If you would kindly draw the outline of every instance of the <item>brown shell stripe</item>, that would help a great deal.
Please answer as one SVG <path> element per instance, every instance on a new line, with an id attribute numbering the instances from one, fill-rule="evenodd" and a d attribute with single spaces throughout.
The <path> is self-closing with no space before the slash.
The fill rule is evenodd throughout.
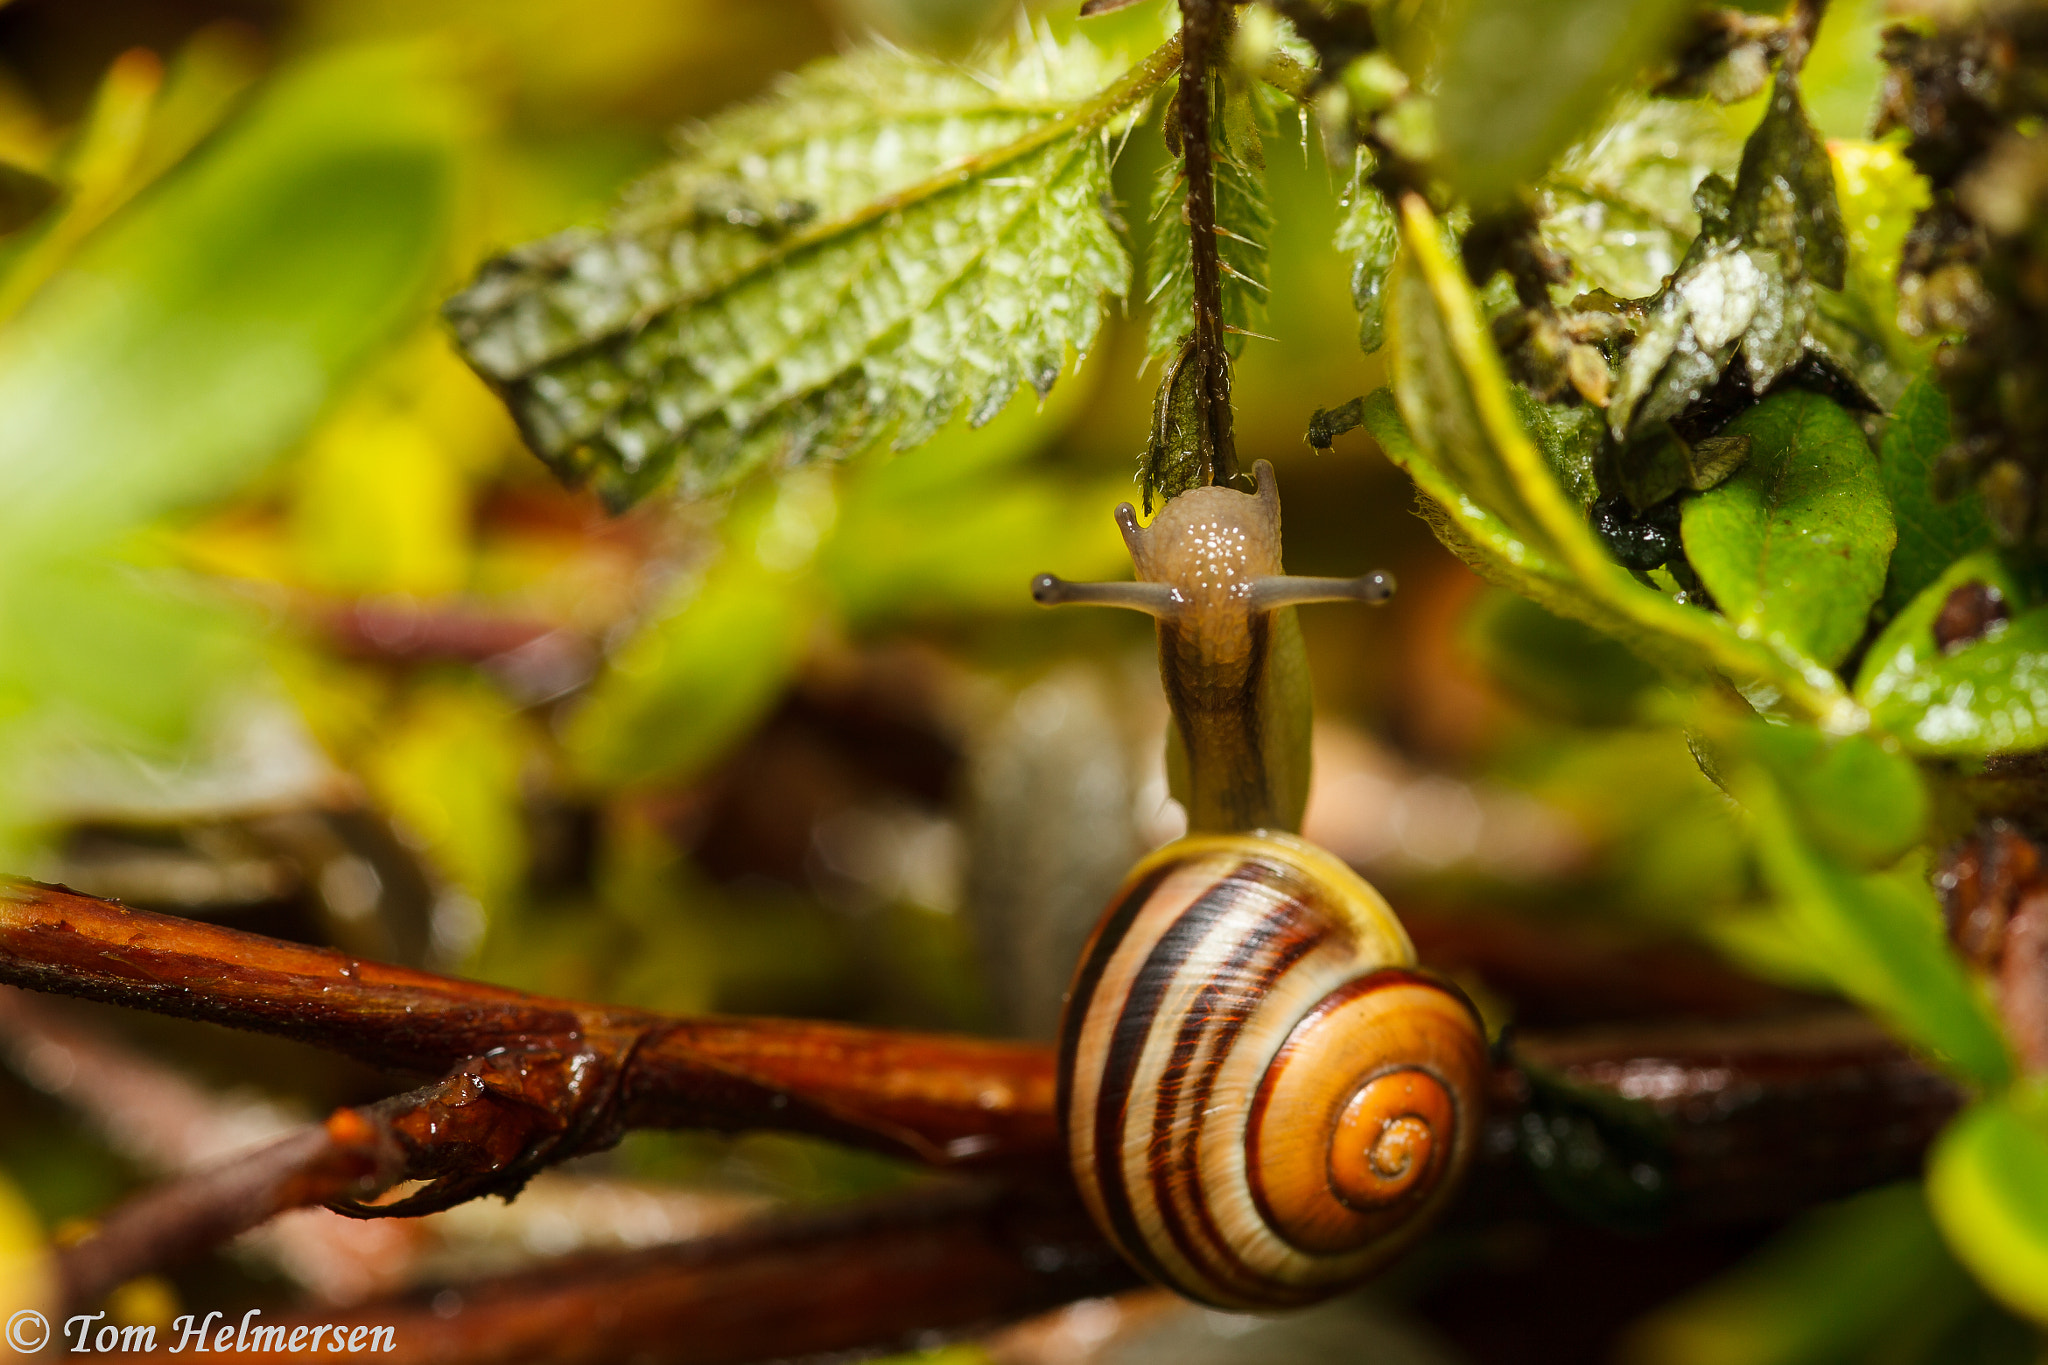
<path id="1" fill-rule="evenodd" d="M 1205 1118 L 1215 1081 L 1243 1029 L 1278 978 L 1331 937 L 1327 921 L 1319 922 L 1299 899 L 1290 898 L 1281 902 L 1246 936 L 1184 1016 L 1173 1060 L 1160 1083 L 1147 1173 L 1162 1226 L 1184 1258 L 1233 1288 L 1246 1288 L 1241 1264 L 1212 1214 L 1200 1176 L 1200 1146 L 1213 1127 Z M 1180 1096 L 1186 1073 L 1205 1040 L 1208 1047 L 1185 1104 Z M 1221 1140 L 1243 1142 L 1244 1133 L 1234 1128 L 1213 1135 Z M 1187 1225 L 1190 1213 L 1198 1226 Z"/>
<path id="2" fill-rule="evenodd" d="M 1114 1236 L 1134 1262 L 1156 1278 L 1171 1284 L 1177 1280 L 1149 1249 L 1144 1223 L 1156 1219 L 1165 1227 L 1173 1171 L 1160 1169 L 1156 1147 L 1146 1189 L 1130 1190 L 1122 1158 L 1132 1090 L 1164 998 L 1199 943 L 1235 915 L 1241 915 L 1247 890 L 1272 896 L 1275 869 L 1268 863 L 1247 859 L 1216 880 L 1182 912 L 1152 948 L 1123 1001 L 1097 1001 L 1095 1015 L 1115 1022 L 1096 1026 L 1109 1032 L 1094 1115 L 1096 1185 Z M 1320 939 L 1329 919 L 1305 914 L 1303 901 L 1287 895 L 1277 900 L 1260 927 L 1249 936 L 1254 954 L 1261 945 L 1273 956 L 1286 956 L 1290 962 L 1314 946 L 1300 941 L 1308 928 Z M 1089 961 L 1097 981 L 1120 945 L 1105 932 Z M 1181 1222 L 1175 1246 L 1197 1268 L 1214 1262 L 1185 1241 L 1188 1230 Z M 1253 1009 L 1277 971 L 1236 969 L 1257 983 L 1249 1004 Z M 1241 946 L 1224 960 L 1232 964 L 1252 962 Z M 1212 1048 L 1209 1075 L 1229 1054 Z M 1198 1180 L 1185 1186 L 1200 1208 L 1202 1198 Z M 1221 1020 L 1195 1021 L 1202 1029 Z"/>

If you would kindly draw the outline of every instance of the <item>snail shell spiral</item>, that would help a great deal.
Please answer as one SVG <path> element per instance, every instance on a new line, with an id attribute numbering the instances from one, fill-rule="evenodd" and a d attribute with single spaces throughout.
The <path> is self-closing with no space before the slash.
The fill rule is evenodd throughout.
<path id="1" fill-rule="evenodd" d="M 1061 1025 L 1060 1110 L 1074 1174 L 1098 1224 L 1133 1263 L 1158 1282 L 1219 1308 L 1268 1309 L 1311 1303 L 1361 1281 L 1410 1242 L 1447 1201 L 1475 1147 L 1487 1058 L 1483 1029 L 1462 995 L 1414 970 L 1414 949 L 1380 895 L 1335 857 L 1292 835 L 1267 833 L 1189 836 L 1140 861 L 1107 911 L 1082 959 Z"/>

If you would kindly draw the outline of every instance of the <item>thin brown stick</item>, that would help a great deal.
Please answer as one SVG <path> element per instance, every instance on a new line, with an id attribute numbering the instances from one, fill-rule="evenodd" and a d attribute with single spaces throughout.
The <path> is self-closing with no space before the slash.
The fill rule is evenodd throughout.
<path id="1" fill-rule="evenodd" d="M 168 916 L 136 911 L 60 888 L 0 880 L 0 982 L 283 1036 L 388 1068 L 437 1075 L 496 1050 L 560 1081 L 553 1097 L 587 1114 L 601 1090 L 607 1125 L 804 1131 L 937 1165 L 1042 1162 L 1057 1146 L 1053 1117 L 1053 1064 L 1048 1050 L 1032 1046 L 799 1021 L 686 1018 L 558 1000 L 369 961 Z"/>
<path id="2" fill-rule="evenodd" d="M 1206 408 L 1210 483 L 1222 484 L 1236 477 L 1237 469 L 1230 391 L 1230 363 L 1225 347 L 1221 300 L 1221 260 L 1216 238 L 1216 210 L 1211 139 L 1211 63 L 1222 28 L 1224 6 L 1217 0 L 1180 0 L 1183 28 L 1177 107 L 1187 188 L 1185 204 L 1191 243 L 1191 286 L 1194 328 L 1194 362 L 1198 367 Z"/>

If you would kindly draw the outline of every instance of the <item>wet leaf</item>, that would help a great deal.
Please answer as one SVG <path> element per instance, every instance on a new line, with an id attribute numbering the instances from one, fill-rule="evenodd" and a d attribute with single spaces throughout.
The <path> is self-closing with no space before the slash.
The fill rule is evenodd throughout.
<path id="1" fill-rule="evenodd" d="M 1766 115 L 1747 141 L 1733 189 L 1705 179 L 1695 194 L 1703 226 L 1624 360 L 1608 416 L 1617 439 L 1639 434 L 1658 423 L 1679 417 L 1710 391 L 1739 350 L 1750 390 L 1761 395 L 1822 344 L 1815 336 L 1816 286 L 1838 290 L 1844 282 L 1847 248 L 1829 155 L 1799 103 L 1796 76 L 1781 70 Z M 1719 196 L 1727 190 L 1725 214 Z"/>
<path id="2" fill-rule="evenodd" d="M 1219 261 L 1221 266 L 1221 315 L 1224 325 L 1239 332 L 1264 332 L 1273 218 L 1267 199 L 1266 176 L 1255 94 L 1239 88 L 1220 100 L 1211 120 L 1212 163 Z M 1147 352 L 1155 358 L 1171 356 L 1194 327 L 1191 242 L 1184 215 L 1186 184 L 1178 158 L 1170 158 L 1159 172 L 1150 212 L 1152 238 L 1146 261 L 1145 299 L 1151 310 Z M 1225 333 L 1225 350 L 1234 357 L 1242 352 L 1245 336 Z"/>
<path id="3" fill-rule="evenodd" d="M 1360 148 L 1346 199 L 1345 212 L 1338 226 L 1334 245 L 1352 259 L 1351 293 L 1359 318 L 1359 344 L 1367 355 L 1378 351 L 1385 342 L 1388 279 L 1399 247 L 1399 226 L 1392 208 L 1370 178 L 1373 163 L 1371 151 Z"/>
<path id="4" fill-rule="evenodd" d="M 1970 583 L 1990 583 L 2010 604 L 2022 601 L 2013 578 L 1992 552 L 1984 551 L 1956 563 L 1901 611 L 1874 643 L 1857 684 L 1857 695 L 1870 710 L 1873 724 L 1897 736 L 1908 750 L 1925 754 L 1976 755 L 2048 748 L 2048 608 L 2037 607 L 1993 624 L 1981 638 L 1944 653 L 1935 640 L 1933 626 L 1952 590 Z"/>
<path id="5" fill-rule="evenodd" d="M 1750 460 L 1736 476 L 1685 504 L 1681 526 L 1688 560 L 1725 616 L 1741 629 L 1832 668 L 1861 638 L 1872 605 L 1880 594 L 1895 533 L 1869 446 L 1856 422 L 1831 400 L 1802 390 L 1786 390 L 1744 413 L 1723 434 L 1751 438 Z"/>
<path id="6" fill-rule="evenodd" d="M 1208 407 L 1200 368 L 1195 361 L 1195 346 L 1192 334 L 1185 336 L 1167 362 L 1154 398 L 1152 420 L 1146 449 L 1141 456 L 1138 480 L 1145 514 L 1180 493 L 1209 482 L 1209 467 L 1213 445 L 1209 435 Z"/>
<path id="7" fill-rule="evenodd" d="M 1454 181 L 1475 204 L 1494 204 L 1535 179 L 1596 113 L 1658 51 L 1688 9 L 1676 0 L 1471 0 L 1451 22 L 1444 36 L 1439 116 L 1447 167 Z"/>
<path id="8" fill-rule="evenodd" d="M 1702 224 L 1693 202 L 1694 191 L 1709 174 L 1734 175 L 1743 141 L 1723 113 L 1698 101 L 1654 100 L 1632 94 L 1621 99 L 1606 120 L 1564 153 L 1540 186 L 1547 209 L 1539 227 L 1546 242 L 1569 258 L 1583 287 L 1600 289 L 1622 300 L 1650 296 L 1673 273 Z"/>
<path id="9" fill-rule="evenodd" d="M 1132 107 L 1166 70 L 1163 57 L 1096 99 L 1113 75 L 1083 40 L 1061 47 L 1033 48 L 993 76 L 897 51 L 871 50 L 811 66 L 761 102 L 726 113 L 688 133 L 683 157 L 638 183 L 602 231 L 572 230 L 497 258 L 445 309 L 468 359 L 508 400 L 530 444 L 565 480 L 592 482 L 614 506 L 634 502 L 676 468 L 685 494 L 729 485 L 764 463 L 795 464 L 891 441 L 899 450 L 921 443 L 963 409 L 977 425 L 993 418 L 1026 382 L 1047 393 L 1071 351 L 1085 351 L 1096 335 L 1105 297 L 1124 293 L 1129 266 L 1107 213 L 1110 124 L 1132 117 Z"/>
<path id="10" fill-rule="evenodd" d="M 1887 614 L 1896 614 L 1957 560 L 1991 545 L 1992 535 L 1979 490 L 1973 486 L 1951 501 L 1939 501 L 1932 492 L 1931 473 L 1937 457 L 1951 444 L 1947 395 L 1929 378 L 1922 375 L 1903 394 L 1886 429 L 1880 453 L 1880 473 L 1897 522 L 1898 540 L 1888 571 L 1882 605 Z"/>
<path id="11" fill-rule="evenodd" d="M 1929 1202 L 1948 1245 L 1984 1286 L 2006 1306 L 2038 1323 L 2048 1324 L 2048 1131 L 2037 1083 L 2018 1092 L 1984 1099 L 1959 1117 L 1938 1140 L 1930 1156 L 1927 1189 Z"/>
<path id="12" fill-rule="evenodd" d="M 1788 929 L 1839 989 L 1874 1012 L 1911 1044 L 1928 1052 L 1954 1074 L 1973 1085 L 1996 1086 L 2009 1079 L 2011 1065 L 1999 1027 L 1948 943 L 1939 907 L 1917 868 L 1894 874 L 1859 875 L 1809 842 L 1789 805 L 1793 798 L 1774 781 L 1753 769 L 1734 784 L 1737 798 L 1753 816 L 1752 829 L 1764 881 L 1780 904 Z"/>

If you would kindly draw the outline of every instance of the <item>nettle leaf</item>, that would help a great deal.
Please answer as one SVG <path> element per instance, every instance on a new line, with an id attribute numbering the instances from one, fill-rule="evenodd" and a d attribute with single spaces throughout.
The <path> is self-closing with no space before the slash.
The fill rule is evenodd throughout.
<path id="1" fill-rule="evenodd" d="M 1745 726 L 1741 742 L 1749 755 L 1765 767 L 1790 799 L 1789 805 L 1804 834 L 1821 852 L 1851 867 L 1876 870 L 1892 865 L 1920 842 L 1927 822 L 1930 803 L 1917 765 L 1864 734 L 1831 739 L 1812 727 L 1752 722 Z"/>
<path id="2" fill-rule="evenodd" d="M 1536 178 L 1609 99 L 1654 54 L 1691 7 L 1682 0 L 1472 0 L 1460 9 L 1445 35 L 1438 109 L 1447 173 L 1474 204 L 1490 206 Z"/>
<path id="3" fill-rule="evenodd" d="M 1895 533 L 1874 458 L 1859 426 L 1849 414 L 1825 397 L 1801 390 L 1784 390 L 1745 412 L 1723 434 L 1751 439 L 1749 458 L 1738 474 L 1683 505 L 1681 530 L 1688 560 L 1724 615 L 1743 629 L 1828 667 L 1838 664 L 1861 637 L 1882 587 Z"/>
<path id="4" fill-rule="evenodd" d="M 1810 841 L 1790 808 L 1790 794 L 1754 766 L 1739 776 L 1733 790 L 1753 818 L 1752 830 L 1763 879 L 1779 903 L 1787 929 L 1839 989 L 1872 1010 L 1905 1039 L 1930 1053 L 1954 1074 L 1975 1085 L 1996 1086 L 2010 1078 L 2011 1064 L 2000 1029 L 1948 943 L 1938 904 L 1917 868 L 1883 875 L 1860 875 Z"/>
<path id="5" fill-rule="evenodd" d="M 1651 296 L 1674 270 L 1702 225 L 1692 197 L 1708 174 L 1734 175 L 1743 145 L 1723 110 L 1701 101 L 1656 99 L 1631 94 L 1620 101 L 1605 123 L 1567 151 L 1539 185 L 1544 209 L 1539 226 L 1545 241 L 1570 259 L 1582 288 L 1599 288 L 1620 299 Z"/>
<path id="6" fill-rule="evenodd" d="M 1334 238 L 1335 246 L 1352 260 L 1351 292 L 1359 318 L 1359 344 L 1367 355 L 1380 350 L 1385 340 L 1387 283 L 1400 245 L 1399 225 L 1391 205 L 1370 178 L 1375 163 L 1371 151 L 1363 147 L 1357 151 L 1352 179 L 1343 202 L 1345 211 Z"/>
<path id="7" fill-rule="evenodd" d="M 1896 614 L 1958 559 L 1992 545 L 1992 535 L 1980 492 L 1974 485 L 1952 501 L 1940 501 L 1932 493 L 1931 474 L 1935 460 L 1950 443 L 1950 411 L 1945 393 L 1927 376 L 1916 379 L 1898 402 L 1884 434 L 1879 461 L 1880 474 L 1897 522 L 1898 542 L 1890 563 L 1882 605 L 1887 614 Z"/>
<path id="8" fill-rule="evenodd" d="M 1550 610 L 1612 635 L 1647 660 L 1682 676 L 1721 675 L 1740 684 L 1766 687 L 1798 713 L 1854 724 L 1853 707 L 1832 675 L 1739 633 L 1727 619 L 1683 605 L 1632 578 L 1595 537 L 1585 511 L 1559 480 L 1572 478 L 1571 445 L 1557 428 L 1544 434 L 1543 410 L 1516 398 L 1468 280 L 1443 243 L 1436 221 L 1418 197 L 1403 203 L 1403 246 L 1390 283 L 1389 353 L 1392 403 L 1375 394 L 1360 415 L 1391 458 L 1409 472 L 1428 501 L 1423 509 L 1445 544 L 1490 580 L 1525 594 Z"/>
<path id="9" fill-rule="evenodd" d="M 1104 298 L 1124 292 L 1128 263 L 1106 208 L 1112 127 L 1128 117 L 1177 60 L 1169 44 L 1116 83 L 1092 46 L 1039 44 L 993 75 L 896 51 L 867 51 L 813 65 L 762 100 L 684 132 L 681 158 L 633 186 L 603 230 L 572 230 L 493 259 L 445 309 L 467 359 L 503 394 L 531 445 L 566 481 L 590 481 L 615 505 L 631 503 L 676 468 L 686 494 L 728 485 L 755 468 L 847 454 L 889 438 L 898 450 L 921 443 L 963 408 L 977 425 L 994 417 L 1026 382 L 1045 394 L 1071 351 L 1085 351 L 1097 333 Z"/>
<path id="10" fill-rule="evenodd" d="M 1233 357 L 1241 352 L 1246 332 L 1259 332 L 1264 324 L 1268 286 L 1268 250 L 1274 222 L 1267 198 L 1263 144 L 1259 124 L 1263 106 L 1249 89 L 1232 91 L 1218 101 L 1210 126 L 1218 249 L 1221 271 L 1221 316 L 1226 327 L 1225 348 Z M 1145 298 L 1151 310 L 1147 352 L 1155 358 L 1173 355 L 1182 338 L 1193 331 L 1192 244 L 1184 216 L 1186 181 L 1179 158 L 1170 158 L 1158 174 L 1150 214 L 1153 234 L 1146 261 Z"/>
<path id="11" fill-rule="evenodd" d="M 1874 642 L 1856 686 L 1856 695 L 1871 712 L 1872 724 L 1896 736 L 1910 752 L 1948 755 L 1980 755 L 2048 747 L 2048 608 L 2036 608 L 2006 619 L 1993 619 L 1975 639 L 1954 641 L 1944 650 L 1934 631 L 1952 592 L 1975 584 L 1990 588 L 2006 604 L 2022 601 L 2017 580 L 1995 554 L 1985 550 L 1955 563 L 1901 611 Z"/>
<path id="12" fill-rule="evenodd" d="M 1838 290 L 1844 282 L 1847 250 L 1828 152 L 1800 105 L 1795 75 L 1781 70 L 1767 112 L 1746 143 L 1736 183 L 1704 180 L 1694 195 L 1703 227 L 1625 358 L 1609 413 L 1610 428 L 1620 439 L 1681 415 L 1710 390 L 1739 350 L 1751 391 L 1761 395 L 1811 352 L 1823 349 L 1813 334 L 1816 285 Z"/>
<path id="13" fill-rule="evenodd" d="M 1981 1101 L 1961 1116 L 1940 1136 L 1929 1158 L 1927 1194 L 1936 1221 L 1953 1252 L 1999 1302 L 2038 1323 L 2048 1324 L 2048 1119 L 2038 1083 Z"/>

